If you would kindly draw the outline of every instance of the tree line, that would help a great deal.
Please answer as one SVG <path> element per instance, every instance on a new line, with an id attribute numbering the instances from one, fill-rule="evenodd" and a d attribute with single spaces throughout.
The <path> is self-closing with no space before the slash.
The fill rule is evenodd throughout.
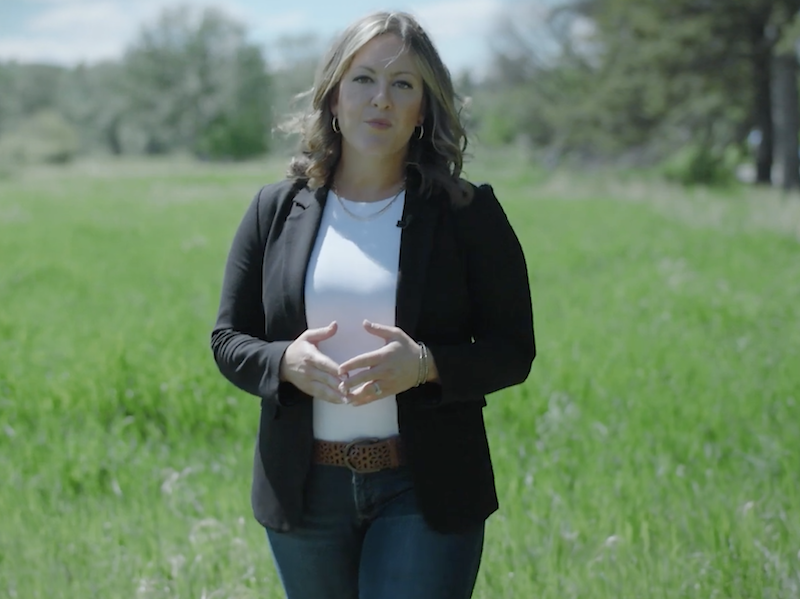
<path id="1" fill-rule="evenodd" d="M 66 161 L 81 151 L 104 151 L 114 154 L 163 154 L 176 151 L 189 151 L 201 158 L 236 159 L 262 154 L 269 150 L 270 102 L 271 81 L 262 49 L 247 40 L 245 27 L 214 8 L 196 12 L 180 8 L 166 10 L 155 23 L 145 26 L 120 60 L 68 68 L 49 65 L 8 63 L 0 65 L 0 156 L 8 160 Z"/>
<path id="2" fill-rule="evenodd" d="M 711 182 L 728 168 L 728 161 L 752 156 L 756 183 L 770 184 L 777 169 L 785 187 L 800 187 L 798 163 L 798 85 L 797 42 L 800 37 L 799 0 L 572 0 L 543 15 L 510 14 L 498 30 L 490 98 L 483 118 L 494 119 L 496 132 L 511 135 L 523 130 L 536 146 L 546 147 L 560 155 L 626 156 L 634 163 L 654 162 L 679 153 L 685 160 L 681 175 L 690 181 Z"/>
<path id="3" fill-rule="evenodd" d="M 479 81 L 468 73 L 456 73 L 457 90 L 473 99 L 468 120 L 470 129 L 486 144 L 524 143 L 549 165 L 566 161 L 639 166 L 664 165 L 664 171 L 685 182 L 713 183 L 731 176 L 733 165 L 750 160 L 755 182 L 769 185 L 776 174 L 785 187 L 800 187 L 797 41 L 800 37 L 799 0 L 566 0 L 543 12 L 540 2 L 513 3 L 491 37 L 491 65 Z M 10 63 L 0 64 L 0 157 L 43 156 L 52 161 L 66 160 L 82 151 L 103 151 L 118 154 L 189 152 L 206 159 L 239 159 L 263 154 L 283 142 L 269 134 L 280 115 L 289 109 L 291 96 L 309 87 L 323 43 L 312 35 L 277 40 L 269 47 L 276 66 L 269 70 L 264 49 L 248 41 L 246 28 L 216 9 L 194 12 L 173 8 L 144 28 L 119 61 L 72 68 Z"/>

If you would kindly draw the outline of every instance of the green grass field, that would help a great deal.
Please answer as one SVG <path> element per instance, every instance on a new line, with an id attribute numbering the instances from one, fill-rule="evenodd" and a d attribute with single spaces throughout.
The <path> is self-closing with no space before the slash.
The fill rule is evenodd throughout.
<path id="1" fill-rule="evenodd" d="M 468 172 L 474 181 L 492 181 L 525 247 L 532 281 L 539 355 L 525 385 L 493 395 L 486 410 L 502 508 L 491 520 L 476 598 L 798 598 L 800 588 L 800 199 L 743 189 L 723 193 L 681 191 L 634 180 L 622 182 L 600 176 L 544 176 L 501 154 L 485 156 Z M 249 482 L 258 400 L 237 391 L 216 372 L 208 345 L 226 252 L 243 210 L 260 185 L 281 176 L 278 163 L 209 166 L 177 161 L 166 163 L 84 163 L 66 169 L 34 169 L 0 181 L 0 598 L 246 598 L 282 596 L 262 531 L 249 514 Z"/>

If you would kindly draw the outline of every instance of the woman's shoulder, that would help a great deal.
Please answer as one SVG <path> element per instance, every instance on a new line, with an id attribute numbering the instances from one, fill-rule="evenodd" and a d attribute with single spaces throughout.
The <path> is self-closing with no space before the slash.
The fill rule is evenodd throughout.
<path id="1" fill-rule="evenodd" d="M 293 178 L 288 178 L 263 185 L 255 195 L 251 203 L 250 210 L 251 214 L 258 215 L 259 220 L 270 220 L 279 214 L 289 209 L 294 199 L 301 193 L 307 191 L 307 181 Z"/>
<path id="2" fill-rule="evenodd" d="M 450 204 L 455 211 L 460 211 L 466 208 L 473 208 L 467 212 L 480 211 L 488 203 L 497 202 L 493 187 L 488 183 L 479 183 L 461 178 L 458 183 L 458 193 L 450 193 Z"/>
<path id="3" fill-rule="evenodd" d="M 462 179 L 460 185 L 464 192 L 461 204 L 451 200 L 452 211 L 456 225 L 462 236 L 467 239 L 478 239 L 494 231 L 507 230 L 510 226 L 508 218 L 503 207 L 490 183 L 478 183 Z"/>
<path id="4" fill-rule="evenodd" d="M 307 188 L 307 179 L 287 178 L 282 180 L 263 185 L 256 195 L 255 200 L 260 204 L 273 204 L 277 205 L 287 201 L 291 201 L 300 191 Z"/>
<path id="5" fill-rule="evenodd" d="M 291 178 L 287 178 L 282 180 L 264 185 L 258 190 L 250 203 L 243 220 L 255 223 L 262 230 L 268 230 L 276 220 L 282 218 L 278 215 L 286 215 L 290 209 L 293 201 L 306 187 L 306 182 Z"/>

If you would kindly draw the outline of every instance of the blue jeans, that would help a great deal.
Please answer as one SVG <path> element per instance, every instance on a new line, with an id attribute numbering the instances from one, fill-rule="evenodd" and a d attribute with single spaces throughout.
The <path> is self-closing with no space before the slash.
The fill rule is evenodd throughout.
<path id="1" fill-rule="evenodd" d="M 321 465 L 313 465 L 307 483 L 303 525 L 285 534 L 267 528 L 267 536 L 281 581 L 289 599 L 468 599 L 472 593 L 480 563 L 484 536 L 483 522 L 462 534 L 441 534 L 429 528 L 418 509 L 408 466 L 366 474 L 357 474 L 344 467 Z"/>

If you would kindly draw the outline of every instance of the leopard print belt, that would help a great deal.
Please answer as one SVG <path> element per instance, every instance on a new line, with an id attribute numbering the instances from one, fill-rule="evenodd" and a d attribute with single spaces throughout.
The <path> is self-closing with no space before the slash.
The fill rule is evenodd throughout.
<path id="1" fill-rule="evenodd" d="M 346 467 L 353 471 L 360 474 L 377 472 L 384 469 L 393 469 L 406 464 L 406 459 L 400 436 L 395 436 L 384 439 L 360 439 L 350 442 L 337 442 L 318 440 L 314 440 L 313 462 L 317 464 L 340 466 Z"/>

